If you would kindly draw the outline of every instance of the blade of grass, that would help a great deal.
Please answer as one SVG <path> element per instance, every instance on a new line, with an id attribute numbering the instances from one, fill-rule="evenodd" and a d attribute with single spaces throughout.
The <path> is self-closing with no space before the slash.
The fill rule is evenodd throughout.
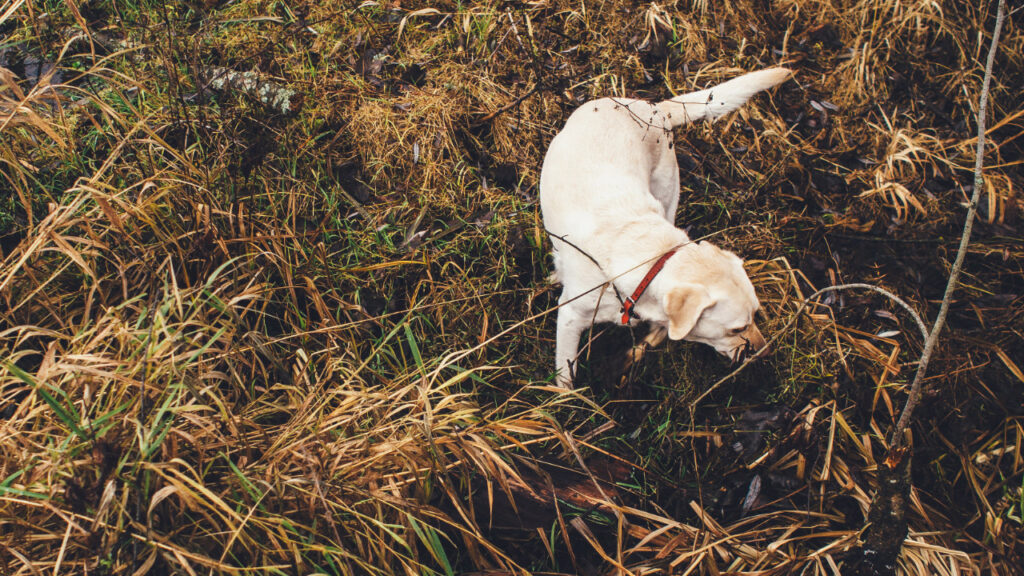
<path id="1" fill-rule="evenodd" d="M 69 427 L 74 434 L 83 440 L 88 441 L 90 437 L 78 424 L 81 419 L 73 405 L 69 401 L 67 407 L 63 406 L 52 396 L 45 390 L 43 385 L 39 384 L 31 375 L 9 362 L 4 363 L 8 370 L 17 377 L 35 389 L 36 391 L 51 408 L 58 417 L 65 425 Z M 63 391 L 57 390 L 62 395 L 66 397 Z"/>

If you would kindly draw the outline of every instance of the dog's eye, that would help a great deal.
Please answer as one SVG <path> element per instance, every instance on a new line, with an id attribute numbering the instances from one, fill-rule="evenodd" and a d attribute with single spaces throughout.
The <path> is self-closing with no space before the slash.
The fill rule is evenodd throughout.
<path id="1" fill-rule="evenodd" d="M 735 336 L 740 334 L 747 330 L 748 326 L 742 326 L 744 327 L 736 328 L 730 331 L 730 334 Z"/>

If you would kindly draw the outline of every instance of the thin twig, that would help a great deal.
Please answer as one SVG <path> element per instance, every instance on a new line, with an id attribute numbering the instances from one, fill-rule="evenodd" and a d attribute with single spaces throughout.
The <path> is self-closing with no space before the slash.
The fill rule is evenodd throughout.
<path id="1" fill-rule="evenodd" d="M 525 100 L 534 94 L 541 90 L 541 83 L 539 82 L 525 93 L 507 105 L 499 109 L 489 113 L 483 117 L 475 121 L 473 124 L 478 126 L 488 122 L 500 115 L 520 105 Z"/>
<path id="2" fill-rule="evenodd" d="M 891 450 L 895 451 L 903 446 L 906 429 L 909 425 L 914 410 L 920 400 L 922 382 L 940 333 L 944 325 L 952 295 L 956 288 L 969 243 L 981 191 L 984 185 L 982 172 L 984 156 L 986 113 L 993 66 L 999 38 L 1005 18 L 1005 0 L 998 0 L 996 20 L 986 64 L 984 79 L 979 99 L 976 156 L 974 170 L 974 187 L 965 222 L 957 255 L 951 270 L 940 309 L 932 329 L 926 341 L 905 406 L 890 439 Z"/>

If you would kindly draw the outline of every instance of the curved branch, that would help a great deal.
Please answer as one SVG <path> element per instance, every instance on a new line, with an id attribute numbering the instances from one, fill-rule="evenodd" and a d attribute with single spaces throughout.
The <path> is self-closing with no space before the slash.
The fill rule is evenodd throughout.
<path id="1" fill-rule="evenodd" d="M 914 320 L 922 334 L 923 338 L 927 340 L 929 333 L 925 324 L 919 314 L 906 302 L 888 290 L 870 284 L 860 283 L 850 283 L 852 284 L 834 285 L 820 289 L 804 299 L 798 309 L 783 328 L 776 332 L 767 342 L 762 350 L 770 350 L 774 343 L 793 327 L 796 321 L 811 302 L 821 295 L 827 292 L 851 289 L 866 289 L 879 293 L 893 301 L 909 313 Z M 691 411 L 709 394 L 719 386 L 745 369 L 750 363 L 759 358 L 759 353 L 748 358 L 734 370 L 714 383 L 691 403 L 690 407 Z"/>

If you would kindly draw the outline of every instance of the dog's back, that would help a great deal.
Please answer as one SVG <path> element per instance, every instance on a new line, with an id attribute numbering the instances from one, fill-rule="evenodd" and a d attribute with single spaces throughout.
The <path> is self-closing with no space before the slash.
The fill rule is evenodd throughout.
<path id="1" fill-rule="evenodd" d="M 655 213 L 671 224 L 674 220 L 679 190 L 678 169 L 671 130 L 683 124 L 706 119 L 711 120 L 737 109 L 756 93 L 781 83 L 792 73 L 786 68 L 772 68 L 743 75 L 711 88 L 683 95 L 655 104 L 636 99 L 604 98 L 588 102 L 573 112 L 560 132 L 552 141 L 546 154 L 540 181 L 540 200 L 545 226 L 550 234 L 561 237 L 590 254 L 607 251 L 606 242 L 618 223 L 642 220 Z"/>

